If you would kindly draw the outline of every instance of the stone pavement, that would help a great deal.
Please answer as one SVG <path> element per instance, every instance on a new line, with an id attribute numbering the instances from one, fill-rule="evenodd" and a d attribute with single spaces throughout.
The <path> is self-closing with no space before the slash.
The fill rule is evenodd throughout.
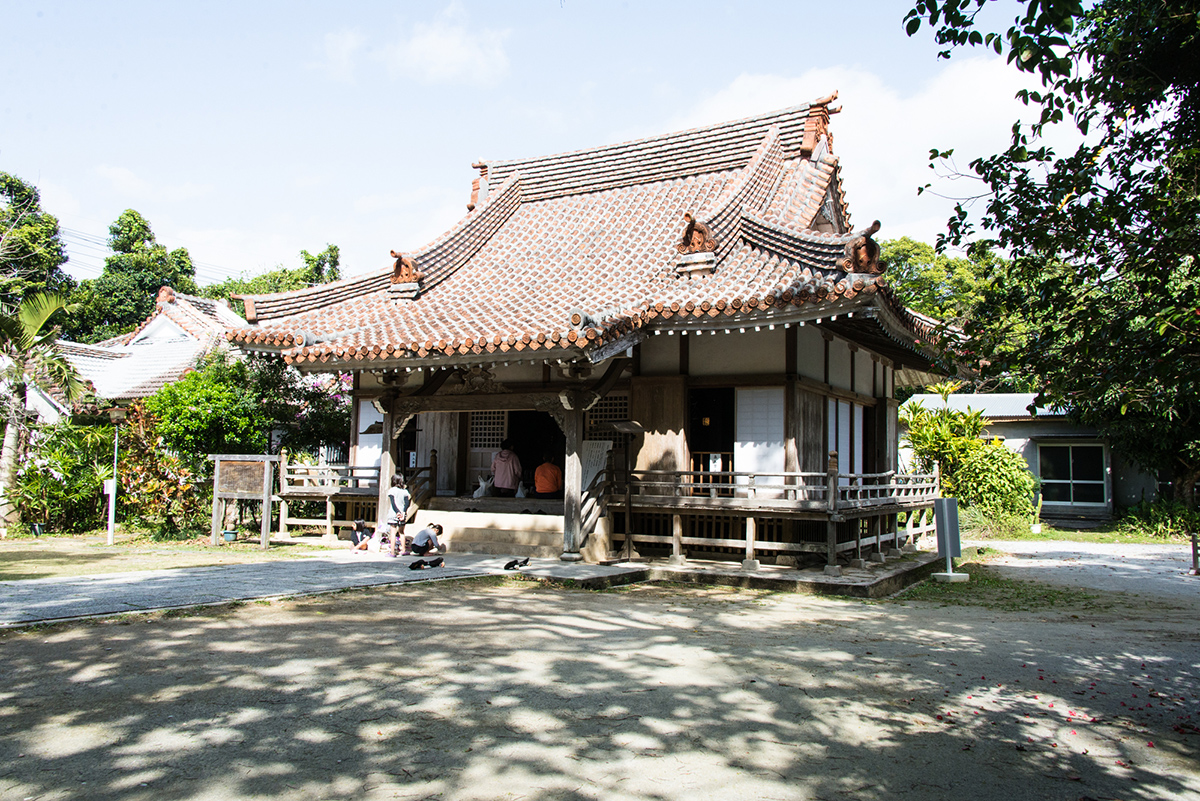
<path id="1" fill-rule="evenodd" d="M 502 569 L 509 557 L 463 554 L 447 554 L 447 566 L 413 571 L 408 567 L 417 557 L 387 557 L 342 551 L 311 558 L 247 564 L 117 573 L 96 576 L 0 581 L 0 628 L 34 623 L 259 599 L 306 595 L 349 589 L 493 574 L 512 575 Z M 638 566 L 601 566 L 536 558 L 520 571 L 543 579 L 608 584 L 645 579 L 645 569 Z"/>

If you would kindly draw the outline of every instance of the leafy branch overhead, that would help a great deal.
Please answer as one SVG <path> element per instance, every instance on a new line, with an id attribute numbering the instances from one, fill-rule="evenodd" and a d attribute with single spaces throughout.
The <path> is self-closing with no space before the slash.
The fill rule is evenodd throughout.
<path id="1" fill-rule="evenodd" d="M 968 171 L 983 184 L 982 211 L 960 202 L 938 247 L 984 241 L 1014 256 L 1012 262 L 997 262 L 986 269 L 987 291 L 967 327 L 971 351 L 986 358 L 985 372 L 1025 375 L 1036 381 L 1043 402 L 1064 405 L 1080 422 L 1097 427 L 1117 450 L 1152 473 L 1162 472 L 1173 481 L 1177 498 L 1192 505 L 1200 467 L 1200 151 L 1200 4 L 1195 0 L 1102 0 L 1089 8 L 1071 0 L 1029 1 L 1004 32 L 980 27 L 985 0 L 921 0 L 904 17 L 911 36 L 929 24 L 945 58 L 961 47 L 987 47 L 1006 55 L 1010 65 L 1039 79 L 1042 87 L 1021 92 L 1018 98 L 1039 111 L 1036 122 L 1015 125 L 1006 151 L 971 161 Z M 1050 125 L 1069 124 L 1082 135 L 1082 145 L 1060 155 L 1041 138 Z"/>

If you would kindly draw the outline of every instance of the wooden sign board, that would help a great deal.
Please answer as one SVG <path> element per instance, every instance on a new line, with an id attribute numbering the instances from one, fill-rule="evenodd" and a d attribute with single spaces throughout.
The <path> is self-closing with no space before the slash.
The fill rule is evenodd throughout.
<path id="1" fill-rule="evenodd" d="M 272 464 L 280 460 L 279 456 L 211 454 L 208 458 L 215 462 L 211 541 L 214 546 L 218 543 L 218 535 L 226 504 L 232 500 L 256 500 L 262 503 L 261 524 L 261 544 L 264 549 L 268 548 L 271 511 L 271 494 L 273 471 Z"/>
<path id="2" fill-rule="evenodd" d="M 232 493 L 249 495 L 253 497 L 261 497 L 264 480 L 264 471 L 271 470 L 271 463 L 263 461 L 247 461 L 221 460 L 216 493 Z"/>

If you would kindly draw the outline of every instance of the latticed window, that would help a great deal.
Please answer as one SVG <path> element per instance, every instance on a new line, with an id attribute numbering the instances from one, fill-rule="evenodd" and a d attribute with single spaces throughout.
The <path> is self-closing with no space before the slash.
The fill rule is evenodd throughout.
<path id="1" fill-rule="evenodd" d="M 469 447 L 473 449 L 498 449 L 505 436 L 507 411 L 476 411 L 470 413 L 469 422 Z"/>
<path id="2" fill-rule="evenodd" d="M 585 440 L 608 440 L 614 442 L 614 447 L 618 449 L 624 448 L 629 443 L 630 435 L 618 433 L 604 427 L 608 423 L 629 420 L 629 397 L 627 393 L 611 393 L 598 401 L 586 414 L 585 425 Z"/>

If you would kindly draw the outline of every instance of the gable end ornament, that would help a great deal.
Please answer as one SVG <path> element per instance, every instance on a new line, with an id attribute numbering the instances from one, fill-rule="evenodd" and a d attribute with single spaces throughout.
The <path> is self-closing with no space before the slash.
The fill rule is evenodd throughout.
<path id="1" fill-rule="evenodd" d="M 881 226 L 880 221 L 876 220 L 871 226 L 863 230 L 853 239 L 845 245 L 845 256 L 838 261 L 838 266 L 846 272 L 879 275 L 886 271 L 887 264 L 879 260 L 880 252 L 880 246 L 873 240 L 872 236 L 879 231 Z"/>
<path id="2" fill-rule="evenodd" d="M 682 237 L 676 248 L 679 254 L 675 267 L 677 275 L 688 279 L 711 274 L 715 271 L 716 251 L 720 244 L 713 235 L 711 228 L 705 223 L 694 218 L 691 213 L 683 215 L 687 225 Z"/>
<path id="3" fill-rule="evenodd" d="M 392 249 L 391 255 L 395 260 L 390 281 L 390 292 L 393 297 L 403 299 L 414 299 L 419 295 L 421 288 L 421 282 L 426 275 L 417 270 L 413 260 Z"/>

